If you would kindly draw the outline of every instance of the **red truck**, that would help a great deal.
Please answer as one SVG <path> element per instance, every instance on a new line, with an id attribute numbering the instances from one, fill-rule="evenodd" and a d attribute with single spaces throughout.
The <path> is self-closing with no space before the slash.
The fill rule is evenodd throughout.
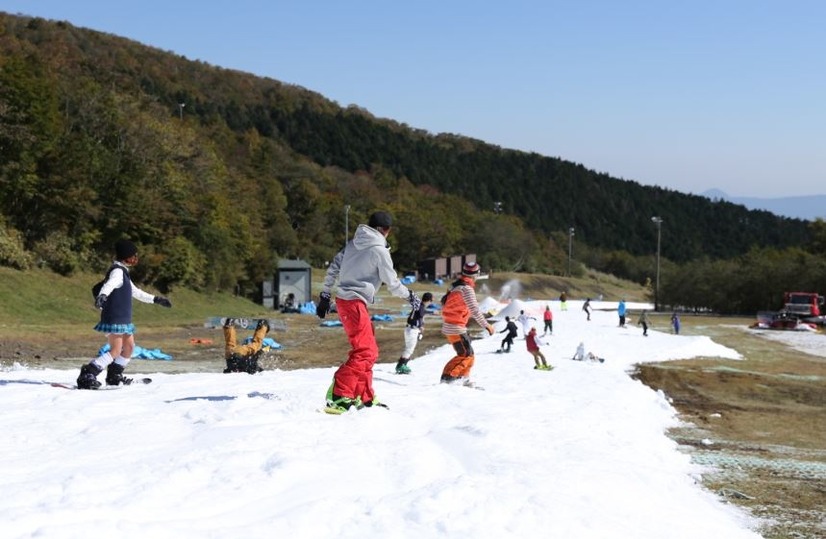
<path id="1" fill-rule="evenodd" d="M 824 297 L 814 292 L 784 292 L 783 308 L 777 312 L 758 312 L 758 326 L 771 329 L 801 329 L 801 325 L 812 329 L 816 325 L 824 325 L 824 318 L 821 314 L 821 307 L 824 303 Z"/>
<path id="2" fill-rule="evenodd" d="M 821 314 L 820 308 L 824 302 L 824 297 L 816 293 L 806 292 L 786 292 L 784 295 L 784 305 L 783 310 L 805 321 L 809 318 L 816 318 L 813 322 L 819 321 Z"/>

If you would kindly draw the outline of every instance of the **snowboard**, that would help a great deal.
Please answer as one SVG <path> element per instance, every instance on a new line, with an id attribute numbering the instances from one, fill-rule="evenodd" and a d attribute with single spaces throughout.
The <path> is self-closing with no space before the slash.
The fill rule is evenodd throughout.
<path id="1" fill-rule="evenodd" d="M 152 378 L 134 378 L 131 384 L 125 385 L 120 384 L 118 385 L 106 385 L 104 384 L 95 390 L 85 390 L 88 391 L 113 390 L 119 389 L 133 385 L 144 385 L 152 382 Z M 62 388 L 72 390 L 79 390 L 76 384 L 54 382 L 50 384 L 53 387 Z"/>
<path id="2" fill-rule="evenodd" d="M 443 384 L 457 387 L 461 387 L 483 391 L 485 390 L 485 388 L 476 384 L 472 382 L 470 383 L 458 382 L 452 381 L 454 382 L 441 381 L 440 384 Z"/>
<path id="3" fill-rule="evenodd" d="M 543 366 L 537 367 L 535 365 L 534 370 L 545 371 L 550 371 L 554 369 L 555 368 L 551 365 L 546 366 L 548 367 Z"/>
<path id="4" fill-rule="evenodd" d="M 233 317 L 235 321 L 234 326 L 238 329 L 245 329 L 254 330 L 258 322 L 262 318 L 237 318 Z M 228 317 L 208 317 L 203 326 L 208 329 L 223 328 L 224 324 Z M 286 325 L 282 320 L 274 319 L 265 319 L 268 323 L 271 331 L 286 331 Z"/>
<path id="5" fill-rule="evenodd" d="M 326 406 L 320 410 L 325 413 L 333 415 L 341 415 L 349 412 L 354 408 L 346 409 L 342 409 L 337 407 L 331 406 Z M 390 409 L 387 405 L 383 403 L 378 403 L 374 406 L 362 406 L 355 408 L 355 411 L 361 411 L 367 409 L 377 408 Z"/>

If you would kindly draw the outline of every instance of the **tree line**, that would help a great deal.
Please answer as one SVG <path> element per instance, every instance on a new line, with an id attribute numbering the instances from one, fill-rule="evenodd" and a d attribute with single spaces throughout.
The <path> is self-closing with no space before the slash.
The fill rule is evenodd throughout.
<path id="1" fill-rule="evenodd" d="M 414 269 L 422 258 L 472 252 L 489 269 L 567 274 L 568 227 L 574 227 L 577 257 L 573 270 L 577 274 L 586 265 L 640 282 L 650 280 L 657 231 L 649 219 L 656 214 L 664 219 L 662 250 L 665 270 L 660 292 L 677 298 L 688 292 L 666 286 L 666 276 L 685 266 L 702 275 L 700 264 L 742 259 L 756 253 L 807 253 L 816 238 L 806 222 L 608 176 L 560 159 L 506 149 L 455 134 L 436 135 L 385 119 L 353 106 L 344 108 L 318 94 L 299 87 L 190 60 L 122 38 L 57 22 L 0 13 L 0 264 L 24 269 L 38 264 L 62 273 L 102 269 L 108 262 L 109 248 L 117 238 L 128 236 L 141 245 L 144 256 L 135 276 L 165 290 L 175 286 L 209 289 L 251 288 L 274 272 L 278 258 L 301 258 L 320 268 L 342 245 L 345 237 L 377 207 L 394 213 L 397 224 L 391 239 L 398 268 Z"/>

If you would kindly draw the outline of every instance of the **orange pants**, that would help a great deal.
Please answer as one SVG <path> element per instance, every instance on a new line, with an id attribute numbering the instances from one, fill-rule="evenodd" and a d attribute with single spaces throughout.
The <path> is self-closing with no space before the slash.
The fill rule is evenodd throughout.
<path id="1" fill-rule="evenodd" d="M 445 366 L 443 370 L 442 377 L 457 378 L 468 378 L 475 361 L 475 356 L 467 333 L 459 335 L 446 335 L 448 342 L 454 347 L 456 354 Z"/>

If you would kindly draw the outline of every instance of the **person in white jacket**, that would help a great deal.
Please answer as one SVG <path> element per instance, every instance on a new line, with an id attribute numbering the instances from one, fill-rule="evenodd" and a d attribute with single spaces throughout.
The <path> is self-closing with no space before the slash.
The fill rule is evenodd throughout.
<path id="1" fill-rule="evenodd" d="M 530 331 L 533 326 L 532 325 L 531 320 L 535 320 L 537 319 L 526 314 L 524 310 L 520 310 L 520 314 L 517 318 L 517 322 L 521 324 L 523 330 L 523 334 L 526 338 Z"/>
<path id="2" fill-rule="evenodd" d="M 373 367 L 380 354 L 367 306 L 374 303 L 377 290 L 384 282 L 392 295 L 409 300 L 413 311 L 418 311 L 421 302 L 414 292 L 403 285 L 397 276 L 386 239 L 391 230 L 392 218 L 388 213 L 380 211 L 372 214 L 368 223 L 359 225 L 352 239 L 335 257 L 328 268 L 316 312 L 321 319 L 329 312 L 333 289 L 337 282 L 336 305 L 338 313 L 351 347 L 346 362 L 341 365 L 334 375 L 334 380 L 327 393 L 327 405 L 329 409 L 343 411 L 352 407 L 373 406 L 375 395 L 373 388 Z"/>

